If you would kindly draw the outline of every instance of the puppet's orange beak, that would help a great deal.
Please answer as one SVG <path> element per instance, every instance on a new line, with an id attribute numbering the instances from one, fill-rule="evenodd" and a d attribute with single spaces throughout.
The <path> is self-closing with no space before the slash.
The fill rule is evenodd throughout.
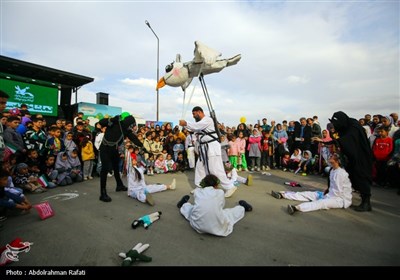
<path id="1" fill-rule="evenodd" d="M 157 90 L 165 86 L 166 84 L 164 78 L 163 77 L 158 81 L 156 89 Z"/>

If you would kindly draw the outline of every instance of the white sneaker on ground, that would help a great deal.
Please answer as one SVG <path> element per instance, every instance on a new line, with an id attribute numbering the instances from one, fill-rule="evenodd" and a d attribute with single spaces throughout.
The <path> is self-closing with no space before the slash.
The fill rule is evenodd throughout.
<path id="1" fill-rule="evenodd" d="M 237 189 L 237 187 L 234 187 L 230 189 L 225 192 L 225 197 L 228 198 L 232 196 L 233 194 Z"/>
<path id="2" fill-rule="evenodd" d="M 177 189 L 176 188 L 176 180 L 175 177 L 172 181 L 171 186 L 170 184 L 170 189 L 173 190 Z"/>

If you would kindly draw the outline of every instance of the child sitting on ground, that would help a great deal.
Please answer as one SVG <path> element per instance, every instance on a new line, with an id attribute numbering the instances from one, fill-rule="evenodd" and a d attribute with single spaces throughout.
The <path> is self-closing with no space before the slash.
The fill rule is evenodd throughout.
<path id="1" fill-rule="evenodd" d="M 14 187 L 10 176 L 8 171 L 0 167 L 0 207 L 7 209 L 19 209 L 29 211 L 32 207 L 31 203 L 27 199 L 24 195 L 21 189 Z"/>
<path id="2" fill-rule="evenodd" d="M 251 174 L 250 173 L 247 177 L 247 179 L 243 177 L 239 176 L 235 168 L 233 168 L 232 164 L 229 162 L 224 164 L 226 174 L 228 179 L 229 179 L 234 182 L 234 186 L 236 186 L 236 187 L 240 185 L 240 183 L 247 184 L 245 185 L 251 186 L 253 182 L 253 178 Z"/>
<path id="3" fill-rule="evenodd" d="M 243 218 L 245 211 L 252 211 L 252 206 L 243 200 L 239 200 L 239 206 L 232 208 L 223 209 L 225 204 L 225 200 L 224 191 L 218 188 L 220 181 L 215 175 L 209 175 L 205 176 L 200 184 L 202 188 L 196 188 L 194 192 L 194 204 L 187 202 L 190 198 L 187 194 L 179 201 L 177 205 L 182 215 L 189 221 L 191 226 L 199 233 L 207 233 L 219 236 L 227 236 L 232 233 L 234 224 Z"/>
<path id="4" fill-rule="evenodd" d="M 330 172 L 328 189 L 324 192 L 320 191 L 308 191 L 300 192 L 284 191 L 278 192 L 272 191 L 271 195 L 276 198 L 279 199 L 283 198 L 292 200 L 305 201 L 298 206 L 288 205 L 288 213 L 292 215 L 297 211 L 306 212 L 323 209 L 342 208 L 348 208 L 352 202 L 352 191 L 351 184 L 348 173 L 340 167 L 339 154 L 332 154 L 329 159 L 329 163 L 331 164 L 332 168 Z"/>
<path id="5" fill-rule="evenodd" d="M 38 181 L 38 179 L 37 174 L 31 173 L 30 173 L 28 169 L 28 165 L 25 163 L 19 163 L 16 168 L 16 177 L 15 175 L 14 181 L 16 186 L 33 193 L 41 193 L 47 191 L 46 189 L 42 187 Z"/>
<path id="6" fill-rule="evenodd" d="M 152 206 L 155 204 L 153 199 L 151 193 L 159 192 L 167 190 L 174 190 L 176 187 L 176 182 L 175 178 L 170 185 L 158 184 L 146 185 L 144 178 L 144 173 L 145 169 L 142 167 L 138 167 L 137 163 L 137 159 L 135 154 L 131 155 L 132 166 L 128 173 L 128 189 L 127 193 L 129 197 L 135 198 L 141 202 L 145 203 L 146 202 Z"/>

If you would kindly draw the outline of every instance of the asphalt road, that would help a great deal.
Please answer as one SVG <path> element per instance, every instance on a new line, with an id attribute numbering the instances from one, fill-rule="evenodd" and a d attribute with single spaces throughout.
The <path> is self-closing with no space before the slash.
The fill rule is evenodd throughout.
<path id="1" fill-rule="evenodd" d="M 271 190 L 292 190 L 325 189 L 326 179 L 316 176 L 305 177 L 287 172 L 272 170 L 272 177 L 254 173 L 254 186 L 241 185 L 233 196 L 226 201 L 226 207 L 235 206 L 240 199 L 246 199 L 253 207 L 253 211 L 246 213 L 245 217 L 235 225 L 233 233 L 227 237 L 218 237 L 205 234 L 198 234 L 180 214 L 176 205 L 180 198 L 192 190 L 194 173 L 190 172 L 145 177 L 148 183 L 170 183 L 173 177 L 177 179 L 177 190 L 152 194 L 156 203 L 153 207 L 128 197 L 125 192 L 115 192 L 115 181 L 113 177 L 108 179 L 108 191 L 113 200 L 110 204 L 99 201 L 99 178 L 70 186 L 57 188 L 42 194 L 31 194 L 27 196 L 33 204 L 45 200 L 49 201 L 56 215 L 46 220 L 40 220 L 35 208 L 26 216 L 16 212 L 4 222 L 0 232 L 0 246 L 5 245 L 17 237 L 33 243 L 29 252 L 19 254 L 19 261 L 11 264 L 6 267 L 32 266 L 120 266 L 122 260 L 117 254 L 121 252 L 126 252 L 139 242 L 151 244 L 146 254 L 153 258 L 152 262 L 135 264 L 141 266 L 400 266 L 400 198 L 394 189 L 383 189 L 373 188 L 372 204 L 373 212 L 360 213 L 350 209 L 323 210 L 309 213 L 296 213 L 292 217 L 285 212 L 289 200 L 277 200 L 270 195 Z M 142 227 L 131 229 L 132 220 L 156 211 L 162 211 L 162 217 L 146 230 Z M 284 181 L 296 181 L 302 184 L 304 188 L 294 188 L 284 185 Z M 354 193 L 353 204 L 360 204 L 359 195 Z M 240 172 L 245 176 L 247 172 Z M 74 196 L 74 198 L 62 200 Z"/>

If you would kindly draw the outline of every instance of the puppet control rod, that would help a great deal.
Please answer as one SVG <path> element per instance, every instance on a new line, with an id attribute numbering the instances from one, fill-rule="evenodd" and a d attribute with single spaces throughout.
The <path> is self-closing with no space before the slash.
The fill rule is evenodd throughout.
<path id="1" fill-rule="evenodd" d="M 203 73 L 202 72 L 199 76 L 200 83 L 205 97 L 208 108 L 210 112 L 210 115 L 214 122 L 215 130 L 217 134 L 218 138 L 219 143 L 220 141 L 221 134 L 218 127 L 218 123 L 215 112 L 212 106 L 212 105 L 208 92 L 205 82 Z"/>

